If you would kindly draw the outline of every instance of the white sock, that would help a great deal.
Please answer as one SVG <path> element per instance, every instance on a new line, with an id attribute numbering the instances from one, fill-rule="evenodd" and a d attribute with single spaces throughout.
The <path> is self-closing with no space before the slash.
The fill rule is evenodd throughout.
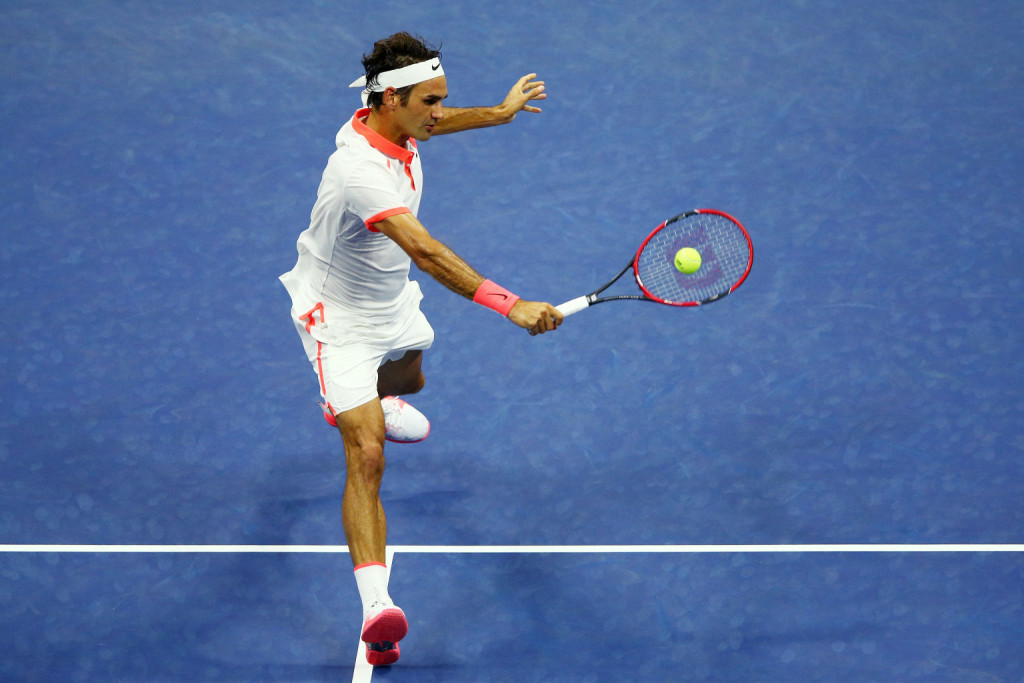
<path id="1" fill-rule="evenodd" d="M 375 562 L 370 562 L 355 567 L 354 572 L 358 590 L 362 603 L 364 616 L 373 605 L 378 603 L 388 606 L 394 605 L 388 593 L 388 574 L 386 564 Z"/>

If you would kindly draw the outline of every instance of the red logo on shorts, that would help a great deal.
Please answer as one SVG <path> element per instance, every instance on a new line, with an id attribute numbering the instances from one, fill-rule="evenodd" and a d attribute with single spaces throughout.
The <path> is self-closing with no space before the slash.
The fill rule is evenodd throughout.
<path id="1" fill-rule="evenodd" d="M 299 317 L 300 322 L 304 322 L 307 333 L 309 332 L 311 328 L 317 324 L 315 316 L 318 312 L 320 325 L 324 323 L 324 308 L 322 302 L 321 302 L 308 312 L 300 316 Z"/>

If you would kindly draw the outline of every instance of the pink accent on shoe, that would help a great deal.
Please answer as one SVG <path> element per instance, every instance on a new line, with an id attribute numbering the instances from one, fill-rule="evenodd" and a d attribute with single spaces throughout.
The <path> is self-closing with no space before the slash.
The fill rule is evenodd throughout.
<path id="1" fill-rule="evenodd" d="M 333 409 L 330 404 L 326 404 L 322 402 L 319 402 L 319 406 L 322 408 L 324 417 L 325 419 L 332 427 L 337 428 L 338 426 L 334 413 Z"/>
<path id="2" fill-rule="evenodd" d="M 408 624 L 405 614 L 400 608 L 391 606 L 386 608 L 367 618 L 363 625 L 361 640 L 367 643 L 391 642 L 396 643 L 406 636 L 408 629 Z"/>
<path id="3" fill-rule="evenodd" d="M 376 643 L 366 643 L 366 658 L 368 663 L 373 666 L 389 666 L 397 661 L 400 656 L 400 649 L 397 643 L 385 642 Z"/>

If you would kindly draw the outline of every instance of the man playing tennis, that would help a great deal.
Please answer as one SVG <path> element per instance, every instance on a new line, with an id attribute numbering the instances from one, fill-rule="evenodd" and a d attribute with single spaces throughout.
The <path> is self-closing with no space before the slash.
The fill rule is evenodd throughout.
<path id="1" fill-rule="evenodd" d="M 367 644 L 367 660 L 374 665 L 388 665 L 399 659 L 398 641 L 407 634 L 408 620 L 387 594 L 386 523 L 379 493 L 385 462 L 384 441 L 412 442 L 427 438 L 430 423 L 420 412 L 396 396 L 416 393 L 423 387 L 422 352 L 432 344 L 434 333 L 418 306 L 422 296 L 418 283 L 408 280 L 411 262 L 454 292 L 494 310 L 534 335 L 555 330 L 564 316 L 548 303 L 526 301 L 486 279 L 430 234 L 417 219 L 423 177 L 417 143 L 436 135 L 508 123 L 521 111 L 541 112 L 531 101 L 545 99 L 544 85 L 533 73 L 518 80 L 502 103 L 494 107 L 452 108 L 443 105 L 448 89 L 438 50 L 404 32 L 377 42 L 363 61 L 365 75 L 349 87 L 363 87 L 364 105 L 336 135 L 337 148 L 326 165 L 308 228 L 298 237 L 298 263 L 280 279 L 291 296 L 293 320 L 319 380 L 326 419 L 340 430 L 348 466 L 341 514 L 364 613 L 361 637 Z"/>

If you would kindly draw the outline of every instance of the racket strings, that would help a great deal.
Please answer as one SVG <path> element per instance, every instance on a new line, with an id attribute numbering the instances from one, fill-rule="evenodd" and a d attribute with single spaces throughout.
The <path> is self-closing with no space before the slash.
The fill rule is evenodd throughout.
<path id="1" fill-rule="evenodd" d="M 742 281 L 748 271 L 752 255 L 745 231 L 726 216 L 716 214 L 694 213 L 669 222 L 651 237 L 641 251 L 636 262 L 636 275 L 639 285 L 653 298 L 669 303 L 705 303 L 727 294 Z M 702 256 L 701 268 L 693 274 L 685 274 L 676 269 L 674 262 L 675 254 L 684 247 L 696 249 Z"/>

